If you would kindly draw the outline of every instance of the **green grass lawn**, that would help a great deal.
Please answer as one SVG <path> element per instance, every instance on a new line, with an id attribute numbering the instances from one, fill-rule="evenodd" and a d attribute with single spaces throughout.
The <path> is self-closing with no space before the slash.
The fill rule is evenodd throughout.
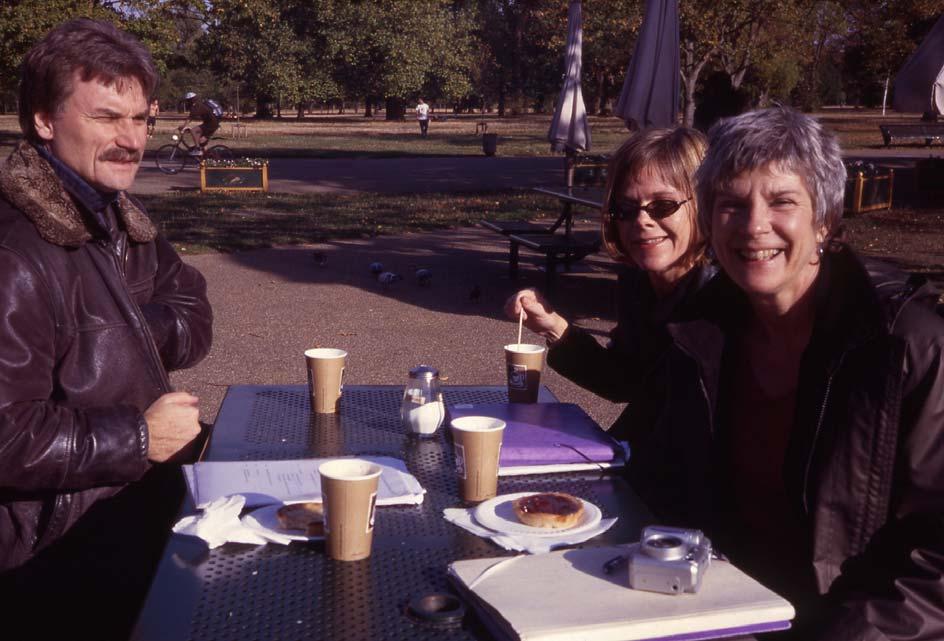
<path id="1" fill-rule="evenodd" d="M 183 253 L 200 253 L 210 251 L 233 252 L 272 246 L 310 243 L 340 238 L 363 237 L 471 225 L 486 217 L 496 219 L 528 219 L 559 210 L 559 204 L 555 199 L 528 191 L 507 191 L 484 193 L 439 193 L 416 195 L 372 194 L 313 194 L 309 195 L 261 194 L 236 195 L 184 192 L 140 197 L 169 240 Z"/>
<path id="2" fill-rule="evenodd" d="M 489 114 L 435 114 L 446 119 L 431 122 L 429 138 L 421 138 L 416 120 L 392 121 L 347 114 L 343 115 L 311 115 L 302 120 L 292 117 L 263 121 L 244 119 L 246 137 L 235 138 L 233 122 L 224 122 L 216 135 L 218 141 L 231 147 L 241 156 L 330 158 L 339 157 L 380 157 L 482 155 L 482 137 L 476 134 L 476 124 L 486 122 L 489 132 L 499 135 L 499 153 L 503 156 L 553 156 L 546 138 L 552 114 L 539 114 L 502 118 Z M 826 126 L 836 131 L 846 149 L 882 146 L 882 142 L 878 127 L 879 123 L 917 122 L 917 115 L 889 113 L 884 119 L 878 110 L 829 109 L 816 114 Z M 593 153 L 609 153 L 628 136 L 623 122 L 616 117 L 590 117 Z M 170 141 L 170 136 L 184 120 L 184 115 L 166 113 L 161 116 L 155 137 L 148 141 L 148 150 L 153 151 Z M 19 128 L 15 115 L 0 116 L 0 155 L 19 138 Z"/>

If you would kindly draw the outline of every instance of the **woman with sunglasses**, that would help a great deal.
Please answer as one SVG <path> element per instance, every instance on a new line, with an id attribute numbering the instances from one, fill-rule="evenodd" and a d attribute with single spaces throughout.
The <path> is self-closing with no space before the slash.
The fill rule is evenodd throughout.
<path id="1" fill-rule="evenodd" d="M 645 463 L 645 449 L 658 446 L 658 428 L 665 404 L 673 400 L 666 375 L 673 359 L 665 350 L 670 345 L 663 326 L 671 319 L 682 314 L 716 270 L 705 260 L 705 241 L 696 223 L 696 206 L 693 176 L 705 153 L 706 143 L 703 134 L 689 128 L 643 130 L 629 138 L 611 158 L 602 214 L 603 243 L 612 257 L 625 266 L 619 277 L 618 319 L 608 347 L 603 347 L 589 333 L 564 319 L 535 289 L 525 289 L 510 297 L 505 306 L 506 315 L 516 320 L 523 309 L 525 325 L 548 341 L 548 365 L 560 374 L 609 401 L 630 403 L 609 431 L 617 439 L 629 441 L 634 453 L 629 474 L 668 474 L 669 470 L 650 470 Z"/>

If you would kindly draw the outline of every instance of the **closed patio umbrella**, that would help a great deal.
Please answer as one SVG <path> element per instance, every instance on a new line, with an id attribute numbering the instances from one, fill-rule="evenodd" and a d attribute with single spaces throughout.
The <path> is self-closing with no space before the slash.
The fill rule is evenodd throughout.
<path id="1" fill-rule="evenodd" d="M 622 118 L 630 129 L 650 127 L 665 127 L 675 125 L 678 116 L 680 84 L 679 31 L 678 6 L 677 0 L 647 0 L 644 19 L 627 72 L 622 91 L 614 113 Z"/>
<path id="2" fill-rule="evenodd" d="M 894 85 L 893 108 L 899 111 L 921 113 L 931 110 L 933 106 L 937 108 L 939 114 L 943 113 L 944 103 L 944 47 L 944 16 L 942 16 L 912 55 L 896 74 Z"/>
<path id="3" fill-rule="evenodd" d="M 580 0 L 571 0 L 568 15 L 568 32 L 565 59 L 565 67 L 564 80 L 548 135 L 552 150 L 566 152 L 569 158 L 579 151 L 585 151 L 590 149 L 591 140 L 586 111 L 581 89 L 582 41 L 582 17 Z"/>

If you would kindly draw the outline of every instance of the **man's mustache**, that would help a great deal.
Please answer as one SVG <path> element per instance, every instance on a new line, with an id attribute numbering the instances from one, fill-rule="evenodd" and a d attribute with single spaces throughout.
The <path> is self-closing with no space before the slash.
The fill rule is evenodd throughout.
<path id="1" fill-rule="evenodd" d="M 98 158 L 99 161 L 108 162 L 133 162 L 140 163 L 143 155 L 141 152 L 128 151 L 120 148 L 113 148 L 102 153 Z"/>

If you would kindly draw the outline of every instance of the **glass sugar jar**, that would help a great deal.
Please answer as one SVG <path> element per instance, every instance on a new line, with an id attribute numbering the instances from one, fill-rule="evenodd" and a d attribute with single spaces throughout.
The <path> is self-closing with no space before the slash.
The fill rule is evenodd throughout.
<path id="1" fill-rule="evenodd" d="M 409 371 L 409 376 L 404 389 L 400 412 L 401 420 L 408 431 L 421 437 L 432 437 L 444 422 L 445 412 L 438 370 L 426 365 L 419 365 Z"/>

